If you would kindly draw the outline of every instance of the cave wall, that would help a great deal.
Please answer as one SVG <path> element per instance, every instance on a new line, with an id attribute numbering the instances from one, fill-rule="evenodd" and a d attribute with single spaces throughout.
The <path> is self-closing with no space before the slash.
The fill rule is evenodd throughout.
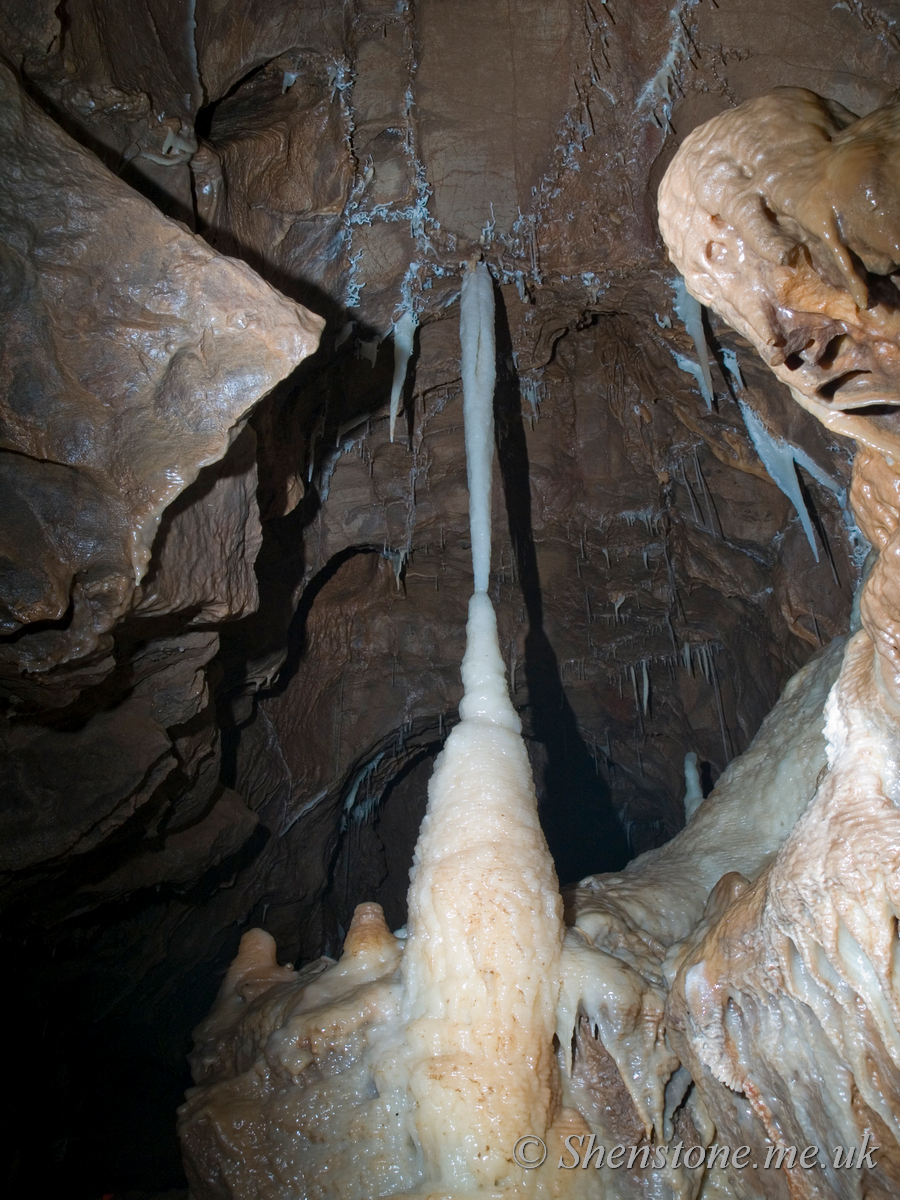
<path id="1" fill-rule="evenodd" d="M 86 1189 L 178 1183 L 178 1168 L 115 1109 L 122 1062 L 147 1060 L 149 1125 L 178 1094 L 184 1046 L 244 928 L 261 924 L 298 960 L 337 949 L 355 902 L 378 897 L 401 922 L 409 852 L 422 813 L 428 768 L 456 714 L 469 569 L 457 331 L 460 264 L 482 254 L 496 278 L 499 364 L 493 586 L 514 700 L 524 719 L 544 825 L 563 882 L 610 868 L 670 837 L 683 824 L 683 755 L 694 749 L 710 782 L 745 748 L 791 673 L 847 624 L 862 544 L 843 516 L 851 447 L 798 410 L 738 336 L 707 318 L 714 405 L 677 361 L 697 362 L 655 226 L 654 190 L 681 137 L 713 113 L 781 83 L 806 85 L 860 113 L 884 102 L 900 82 L 894 5 L 800 0 L 790 11 L 730 0 L 473 3 L 205 3 L 7 0 L 0 7 L 7 172 L 4 186 L 3 617 L 3 935 L 23 988 L 39 1078 L 56 1079 L 40 1130 L 14 1130 L 49 1179 L 61 1171 Z M 768 478 L 743 419 L 729 354 L 737 355 L 748 400 L 771 432 L 807 455 L 820 474 L 799 473 L 817 544 L 814 555 L 794 506 Z M 411 309 L 419 321 L 395 440 L 387 432 L 395 321 Z M 295 302 L 326 318 L 320 351 L 296 369 L 318 331 Z M 63 1024 L 39 1041 L 62 993 L 68 997 Z M 26 1178 L 22 1153 L 10 1156 L 11 1184 Z"/>

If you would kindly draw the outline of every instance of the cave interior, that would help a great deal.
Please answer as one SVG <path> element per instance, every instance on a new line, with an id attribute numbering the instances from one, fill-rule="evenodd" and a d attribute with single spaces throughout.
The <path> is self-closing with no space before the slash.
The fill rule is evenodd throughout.
<path id="1" fill-rule="evenodd" d="M 492 276 L 497 367 L 491 589 L 512 702 L 521 719 L 544 831 L 561 886 L 611 871 L 668 842 L 685 826 L 685 755 L 695 754 L 703 796 L 747 748 L 792 675 L 848 627 L 868 547 L 847 506 L 854 444 L 799 408 L 742 335 L 688 297 L 657 230 L 656 189 L 684 136 L 716 114 L 779 86 L 806 87 L 861 116 L 890 101 L 900 86 L 900 6 L 885 0 L 797 0 L 788 8 L 766 0 L 331 0 L 1 0 L 3 304 L 0 601 L 2 935 L 14 1110 L 4 1123 L 6 1192 L 88 1199 L 187 1195 L 174 1117 L 188 1085 L 191 1032 L 208 1012 L 245 931 L 265 928 L 285 963 L 338 957 L 357 904 L 380 903 L 390 930 L 405 925 L 409 871 L 436 757 L 459 716 L 466 609 L 472 586 L 460 376 L 459 295 L 466 262 L 484 261 Z"/>

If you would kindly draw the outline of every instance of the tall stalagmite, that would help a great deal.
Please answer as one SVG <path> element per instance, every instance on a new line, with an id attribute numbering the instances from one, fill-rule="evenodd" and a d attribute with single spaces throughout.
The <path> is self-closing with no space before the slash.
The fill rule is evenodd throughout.
<path id="1" fill-rule="evenodd" d="M 212 1014 L 198 1033 L 194 1062 L 198 1084 L 183 1110 L 181 1127 L 195 1197 L 215 1197 L 224 1183 L 237 1196 L 341 1196 L 345 1199 L 400 1194 L 391 1186 L 399 1182 L 419 1196 L 544 1196 L 581 1194 L 582 1177 L 529 1171 L 514 1156 L 519 1139 L 530 1134 L 549 1142 L 557 1159 L 560 1135 L 588 1130 L 577 1113 L 563 1108 L 554 1040 L 561 978 L 562 906 L 553 865 L 538 818 L 534 784 L 517 714 L 510 702 L 488 587 L 491 550 L 490 521 L 495 363 L 493 281 L 484 263 L 463 276 L 460 324 L 474 585 L 469 611 L 460 718 L 436 764 L 411 874 L 405 947 L 387 931 L 378 905 L 360 905 L 339 962 L 310 982 L 275 964 L 272 939 L 258 930 L 246 935 Z M 311 1111 L 317 1100 L 328 1120 Z"/>

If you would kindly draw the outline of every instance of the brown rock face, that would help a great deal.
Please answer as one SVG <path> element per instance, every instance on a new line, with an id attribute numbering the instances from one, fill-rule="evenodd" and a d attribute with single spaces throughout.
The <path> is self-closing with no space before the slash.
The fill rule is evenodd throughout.
<path id="1" fill-rule="evenodd" d="M 6 66 L 0 70 L 0 143 L 6 164 L 2 189 L 3 343 L 0 361 L 0 474 L 2 481 L 0 678 L 5 711 L 0 737 L 3 788 L 2 889 L 7 904 L 22 904 L 22 888 L 69 878 L 48 902 L 60 918 L 160 884 L 185 886 L 237 853 L 253 834 L 258 818 L 219 778 L 219 740 L 206 673 L 218 647 L 217 627 L 258 605 L 254 563 L 262 537 L 256 501 L 256 436 L 245 422 L 259 399 L 316 347 L 322 321 L 273 291 L 241 262 L 224 259 L 116 177 L 28 99 Z"/>
<path id="2" fill-rule="evenodd" d="M 169 617 L 169 633 L 241 616 L 258 603 L 253 565 L 259 544 L 254 431 L 241 429 L 255 402 L 316 345 L 318 320 L 271 291 L 245 265 L 221 259 L 112 175 L 35 107 L 3 68 L 0 144 L 9 168 L 3 182 L 4 310 L 2 469 L 7 498 L 4 512 L 2 679 L 11 720 L 2 732 L 8 794 L 3 868 L 7 871 L 94 849 L 152 799 L 179 764 L 192 771 L 166 730 L 196 718 L 208 702 L 202 669 L 217 647 L 209 632 L 199 645 L 158 642 L 152 654 L 127 652 L 122 627 L 140 644 L 142 620 Z M 201 809 L 216 792 L 212 779 Z"/>
<path id="3" fill-rule="evenodd" d="M 0 12 L 5 173 L 1 182 L 3 351 L 0 361 L 0 685 L 10 708 L 0 736 L 3 937 L 22 980 L 33 1053 L 9 1182 L 20 1191 L 37 1176 L 95 1193 L 182 1185 L 171 1130 L 189 1029 L 206 1011 L 242 933 L 263 924 L 291 960 L 338 952 L 357 903 L 382 903 L 391 930 L 404 922 L 407 874 L 431 765 L 456 714 L 469 567 L 457 337 L 460 263 L 481 253 L 497 281 L 499 368 L 492 588 L 515 705 L 523 716 L 547 836 L 565 883 L 665 843 L 684 823 L 684 754 L 698 754 L 705 790 L 747 745 L 789 676 L 848 623 L 862 544 L 845 517 L 851 443 L 798 408 L 742 338 L 707 313 L 696 344 L 673 305 L 673 274 L 655 229 L 655 188 L 680 138 L 702 120 L 775 86 L 806 86 L 829 98 L 830 112 L 869 112 L 900 86 L 900 54 L 886 5 L 706 3 L 455 0 L 219 3 L 6 1 Z M 386 436 L 394 322 L 411 309 L 419 321 L 394 444 Z M 800 467 L 793 499 L 774 485 L 747 429 L 741 399 Z M 867 473 L 864 533 L 891 541 L 880 477 Z M 319 355 L 292 375 L 322 327 L 297 301 L 329 319 Z M 701 358 L 710 367 L 711 410 L 696 382 Z M 892 255 L 860 224 L 863 254 Z M 146 1121 L 128 1074 L 146 1079 Z M 616 1092 L 614 1069 L 579 1035 Z M 816 559 L 795 508 L 807 508 Z M 73 1000 L 59 1018 L 59 987 Z"/>
<path id="4" fill-rule="evenodd" d="M 58 625 L 4 646 L 5 674 L 32 703 L 66 704 L 84 687 L 98 684 L 113 667 L 105 634 L 134 603 L 135 591 L 146 574 L 161 514 L 206 466 L 223 458 L 256 399 L 315 346 L 317 323 L 264 287 L 241 264 L 222 261 L 121 184 L 32 105 L 3 70 L 2 151 L 11 165 L 3 195 L 5 257 L 3 445 L 7 486 L 23 510 L 6 527 L 4 630 L 8 635 L 40 622 Z M 162 571 L 178 535 L 170 528 L 162 552 Z M 255 604 L 251 594 L 228 607 L 232 616 Z M 199 599 L 188 589 L 179 599 L 188 608 Z M 46 464 L 50 479 L 42 487 L 38 467 Z M 77 513 L 74 523 L 64 519 L 68 507 Z"/>

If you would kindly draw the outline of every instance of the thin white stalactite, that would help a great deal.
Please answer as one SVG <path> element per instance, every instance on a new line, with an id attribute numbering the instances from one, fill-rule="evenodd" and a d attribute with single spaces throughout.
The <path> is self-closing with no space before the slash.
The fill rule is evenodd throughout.
<path id="1" fill-rule="evenodd" d="M 472 553 L 475 591 L 487 592 L 489 579 L 491 544 L 491 482 L 494 441 L 493 396 L 496 369 L 495 358 L 493 282 L 486 265 L 482 262 L 466 273 L 462 282 L 460 327 L 463 400 Z"/>
<path id="2" fill-rule="evenodd" d="M 389 429 L 390 441 L 393 442 L 396 422 L 399 412 L 400 401 L 407 375 L 409 361 L 412 355 L 417 322 L 415 314 L 411 309 L 407 309 L 394 325 L 394 371 L 390 403 Z"/>

